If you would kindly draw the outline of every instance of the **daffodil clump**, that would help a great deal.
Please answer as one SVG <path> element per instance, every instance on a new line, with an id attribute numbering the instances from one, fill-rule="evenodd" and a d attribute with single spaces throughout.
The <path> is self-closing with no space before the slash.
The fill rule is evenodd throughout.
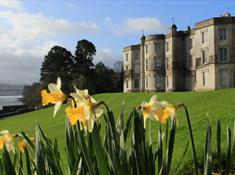
<path id="1" fill-rule="evenodd" d="M 80 90 L 74 87 L 74 92 L 66 94 L 61 90 L 61 79 L 57 77 L 57 82 L 48 84 L 48 90 L 41 90 L 42 106 L 54 105 L 53 117 L 55 117 L 62 104 L 66 103 L 65 113 L 68 120 L 65 126 L 65 141 L 66 159 L 61 159 L 57 138 L 53 141 L 47 136 L 37 123 L 35 134 L 35 141 L 24 133 L 18 134 L 12 134 L 6 130 L 0 131 L 0 150 L 3 150 L 3 157 L 0 156 L 0 174 L 16 174 L 16 172 L 20 172 L 19 174 L 29 174 L 38 174 L 49 175 L 54 174 L 58 175 L 69 174 L 105 174 L 109 175 L 118 174 L 123 175 L 128 174 L 132 175 L 139 174 L 159 175 L 172 173 L 171 168 L 176 131 L 176 110 L 181 107 L 185 109 L 189 130 L 195 166 L 195 172 L 198 173 L 196 154 L 191 126 L 187 109 L 184 104 L 173 105 L 165 101 L 159 101 L 156 95 L 152 96 L 149 102 L 143 102 L 132 111 L 126 121 L 124 119 L 124 114 L 122 109 L 119 117 L 116 122 L 114 115 L 103 101 L 97 101 L 89 95 L 88 89 Z M 158 133 L 158 138 L 154 138 L 151 132 L 145 132 L 147 118 L 160 123 L 158 130 L 154 130 Z M 104 123 L 98 122 L 104 111 L 105 108 Z M 168 124 L 163 128 L 160 124 L 165 124 L 169 118 L 172 121 Z M 68 168 L 64 169 L 62 162 L 68 165 Z M 105 130 L 100 129 L 103 124 L 105 126 Z M 16 153 L 12 157 L 9 152 Z M 15 145 L 17 145 L 19 151 L 16 151 Z M 149 139 L 145 134 L 149 133 Z M 19 152 L 26 154 L 16 154 Z M 18 164 L 14 163 L 15 159 Z M 150 130 L 152 125 L 149 125 Z"/>
<path id="2" fill-rule="evenodd" d="M 5 146 L 8 152 L 13 152 L 14 154 L 15 150 L 15 145 L 17 142 L 18 148 L 18 149 L 20 152 L 24 152 L 25 147 L 27 143 L 27 142 L 21 134 L 12 134 L 7 130 L 4 130 L 0 131 L 0 150 L 3 150 L 4 146 Z M 30 138 L 32 142 L 35 139 L 31 138 Z"/>
<path id="3" fill-rule="evenodd" d="M 70 105 L 65 110 L 67 116 L 71 124 L 74 125 L 78 122 L 85 131 L 91 132 L 93 128 L 95 121 L 102 115 L 103 111 L 102 106 L 103 102 L 96 102 L 96 100 L 89 95 L 88 90 L 80 90 L 75 87 L 75 93 L 71 93 L 70 95 L 66 95 L 62 92 L 61 87 L 61 79 L 57 78 L 57 84 L 50 83 L 48 86 L 49 92 L 45 90 L 41 91 L 42 98 L 42 102 L 43 106 L 50 104 L 55 104 L 53 117 L 54 117 L 61 106 L 65 102 L 69 102 Z M 144 119 L 144 125 L 147 118 L 155 120 L 161 123 L 166 123 L 166 121 L 170 116 L 172 120 L 176 113 L 176 106 L 171 104 L 166 101 L 158 101 L 156 95 L 153 95 L 149 102 L 142 102 L 139 107 L 143 113 Z"/>
<path id="4" fill-rule="evenodd" d="M 56 84 L 50 83 L 48 86 L 49 92 L 45 90 L 41 91 L 42 100 L 42 104 L 45 106 L 49 104 L 55 104 L 53 117 L 54 117 L 61 106 L 64 102 L 68 102 L 69 106 L 65 109 L 66 114 L 71 125 L 75 125 L 78 121 L 81 127 L 83 130 L 91 132 L 93 130 L 94 122 L 102 115 L 103 111 L 102 106 L 103 102 L 98 102 L 93 98 L 89 95 L 88 90 L 80 90 L 75 87 L 75 92 L 68 95 L 66 95 L 62 92 L 61 87 L 61 79 L 57 77 L 57 82 Z"/>

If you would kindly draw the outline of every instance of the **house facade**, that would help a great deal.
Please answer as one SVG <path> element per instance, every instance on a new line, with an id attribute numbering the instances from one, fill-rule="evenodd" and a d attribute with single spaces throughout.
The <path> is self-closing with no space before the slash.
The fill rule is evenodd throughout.
<path id="1" fill-rule="evenodd" d="M 196 23 L 194 28 L 187 27 L 186 31 L 178 31 L 175 24 L 172 25 L 169 33 L 165 34 L 156 34 L 141 37 L 140 44 L 128 46 L 123 49 L 123 56 L 124 78 L 123 84 L 124 88 L 124 92 L 144 92 L 167 91 L 194 91 L 213 90 L 225 88 L 231 88 L 235 87 L 235 18 L 228 13 L 226 13 L 222 16 L 209 19 Z"/>

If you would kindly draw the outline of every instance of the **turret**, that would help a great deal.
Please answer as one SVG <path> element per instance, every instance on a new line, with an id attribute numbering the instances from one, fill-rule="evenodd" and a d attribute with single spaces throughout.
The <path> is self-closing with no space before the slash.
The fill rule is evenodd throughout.
<path id="1" fill-rule="evenodd" d="M 177 27 L 174 23 L 171 28 L 171 31 L 174 36 L 177 32 Z"/>

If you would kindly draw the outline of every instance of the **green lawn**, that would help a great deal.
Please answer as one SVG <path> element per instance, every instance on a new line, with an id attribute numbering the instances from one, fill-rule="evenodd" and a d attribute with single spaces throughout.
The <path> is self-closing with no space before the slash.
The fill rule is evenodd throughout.
<path id="1" fill-rule="evenodd" d="M 119 112 L 120 106 L 124 100 L 125 104 L 125 117 L 127 117 L 132 109 L 143 101 L 149 101 L 149 100 L 153 94 L 157 94 L 159 100 L 166 100 L 174 104 L 180 102 L 184 103 L 188 108 L 191 119 L 193 131 L 194 132 L 196 147 L 199 155 L 202 156 L 205 141 L 206 129 L 208 125 L 208 121 L 212 125 L 213 139 L 215 136 L 215 132 L 217 120 L 220 119 L 222 124 L 223 139 L 225 144 L 226 134 L 226 125 L 233 126 L 233 121 L 235 118 L 235 89 L 228 89 L 226 90 L 222 90 L 207 92 L 184 92 L 162 93 L 111 93 L 99 94 L 94 96 L 95 99 L 105 101 L 114 113 L 117 119 Z M 17 133 L 23 131 L 33 135 L 36 121 L 38 121 L 41 126 L 50 138 L 57 138 L 59 141 L 60 147 L 63 152 L 62 155 L 64 158 L 64 144 L 65 140 L 64 133 L 65 119 L 64 106 L 55 118 L 52 117 L 53 112 L 53 108 L 49 108 L 12 117 L 0 120 L 0 130 L 8 129 L 11 133 Z M 182 109 L 177 112 L 178 124 L 174 154 L 174 161 L 177 161 L 182 154 L 184 149 L 184 146 L 189 139 L 186 120 Z M 152 125 L 152 137 L 157 138 L 157 124 Z M 191 146 L 185 158 L 185 161 L 191 158 Z M 215 151 L 215 143 L 213 146 Z"/>

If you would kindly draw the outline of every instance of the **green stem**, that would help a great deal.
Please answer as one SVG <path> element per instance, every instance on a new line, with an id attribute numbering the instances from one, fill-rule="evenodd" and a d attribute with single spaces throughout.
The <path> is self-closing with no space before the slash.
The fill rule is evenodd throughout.
<path id="1" fill-rule="evenodd" d="M 152 122 L 148 121 L 149 125 L 149 139 L 150 145 L 152 145 L 152 141 L 151 132 L 151 123 Z"/>
<path id="2" fill-rule="evenodd" d="M 100 101 L 93 106 L 95 108 L 101 105 L 104 105 L 108 113 L 110 112 L 110 111 L 107 105 L 104 101 Z"/>
<path id="3" fill-rule="evenodd" d="M 195 169 L 196 175 L 198 175 L 198 171 L 197 160 L 195 147 L 193 135 L 192 129 L 190 121 L 189 114 L 187 108 L 184 104 L 180 104 L 176 107 L 183 107 L 185 111 L 188 125 L 189 129 L 190 136 L 192 147 L 194 159 Z"/>
<path id="4" fill-rule="evenodd" d="M 64 101 L 68 101 L 69 99 L 73 99 L 71 100 L 74 102 L 74 106 L 76 109 L 77 105 L 75 98 L 73 96 L 69 95 L 67 99 Z"/>

